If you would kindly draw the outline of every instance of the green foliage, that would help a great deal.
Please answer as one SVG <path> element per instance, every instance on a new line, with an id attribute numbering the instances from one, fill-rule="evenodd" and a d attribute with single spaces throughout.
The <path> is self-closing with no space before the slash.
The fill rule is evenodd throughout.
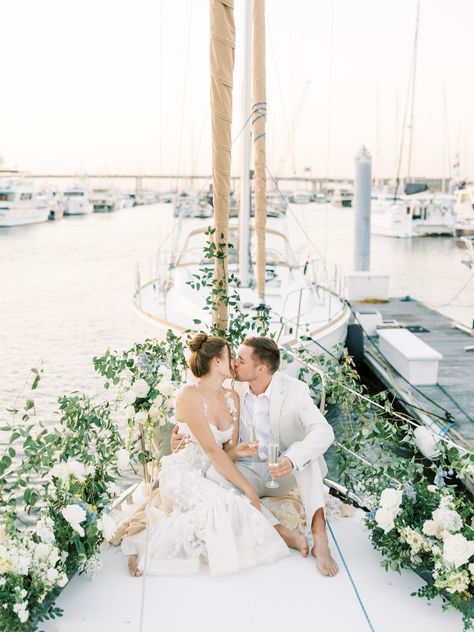
<path id="1" fill-rule="evenodd" d="M 211 314 L 216 312 L 220 303 L 227 304 L 229 312 L 229 321 L 227 330 L 221 330 L 217 324 L 210 324 L 210 330 L 212 334 L 226 337 L 232 347 L 238 347 L 248 335 L 267 335 L 269 330 L 270 308 L 265 305 L 258 306 L 255 315 L 243 310 L 238 292 L 239 280 L 234 274 L 230 274 L 222 280 L 218 281 L 214 275 L 215 260 L 222 260 L 225 256 L 225 242 L 219 242 L 217 247 L 214 240 L 215 229 L 209 227 L 205 234 L 208 238 L 203 251 L 204 263 L 197 274 L 193 275 L 193 279 L 187 282 L 190 287 L 199 292 L 205 287 L 207 292 L 203 309 Z M 194 325 L 206 326 L 198 319 L 194 319 Z M 229 250 L 233 249 L 233 244 L 227 244 Z"/>

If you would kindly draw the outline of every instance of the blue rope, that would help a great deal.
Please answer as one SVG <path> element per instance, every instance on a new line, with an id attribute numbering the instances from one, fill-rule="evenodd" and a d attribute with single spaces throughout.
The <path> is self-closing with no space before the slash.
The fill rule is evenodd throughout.
<path id="1" fill-rule="evenodd" d="M 370 619 L 361 597 L 350 572 L 347 564 L 341 549 L 336 539 L 333 531 L 328 520 L 326 523 L 328 527 L 339 554 L 344 566 L 357 598 L 361 607 L 370 629 L 372 632 L 376 632 Z"/>
<path id="2" fill-rule="evenodd" d="M 440 433 L 439 431 L 440 436 L 446 436 L 449 431 L 451 427 L 455 425 L 453 422 L 449 422 L 445 424 L 445 426 L 441 429 Z"/>

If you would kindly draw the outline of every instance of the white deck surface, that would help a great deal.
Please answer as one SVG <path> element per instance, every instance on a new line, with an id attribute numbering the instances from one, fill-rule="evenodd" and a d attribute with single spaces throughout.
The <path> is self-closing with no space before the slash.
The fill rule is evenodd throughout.
<path id="1" fill-rule="evenodd" d="M 364 631 L 371 630 L 332 540 L 331 546 L 341 567 L 340 573 L 334 578 L 324 578 L 317 572 L 313 558 L 304 559 L 296 552 L 275 564 L 251 569 L 238 574 L 215 578 L 210 576 L 206 567 L 195 577 L 159 577 L 133 578 L 128 575 L 126 560 L 118 548 L 108 548 L 103 555 L 103 568 L 94 580 L 77 575 L 64 590 L 57 604 L 64 609 L 64 617 L 41 625 L 44 632 L 135 632 L 141 629 L 145 632 L 185 632 L 261 632 Z M 367 531 L 360 523 L 360 514 L 353 517 L 334 520 L 331 524 L 373 626 L 377 632 L 421 631 L 440 632 L 462 631 L 461 617 L 454 611 L 442 612 L 440 599 L 429 605 L 423 600 L 409 595 L 424 582 L 413 573 L 387 573 L 380 565 L 380 555 L 371 547 Z M 140 611 L 143 589 L 145 589 L 143 627 L 140 629 Z"/>

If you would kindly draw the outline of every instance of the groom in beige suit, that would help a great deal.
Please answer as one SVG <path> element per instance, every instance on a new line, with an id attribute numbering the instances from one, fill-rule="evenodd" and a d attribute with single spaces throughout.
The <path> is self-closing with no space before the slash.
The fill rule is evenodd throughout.
<path id="1" fill-rule="evenodd" d="M 326 576 L 335 576 L 339 569 L 330 552 L 326 530 L 324 511 L 324 495 L 323 478 L 328 472 L 323 455 L 335 439 L 333 430 L 312 400 L 307 384 L 278 371 L 280 363 L 280 350 L 272 339 L 264 337 L 253 337 L 245 340 L 239 349 L 234 363 L 238 382 L 235 387 L 240 396 L 240 425 L 239 442 L 249 442 L 249 424 L 254 424 L 258 443 L 257 457 L 239 459 L 236 465 L 254 486 L 259 496 L 281 496 L 297 486 L 305 509 L 307 524 L 311 531 L 312 543 L 311 552 L 321 573 Z M 267 462 L 269 440 L 278 440 L 281 454 L 277 466 L 269 468 Z M 212 466 L 206 476 L 224 485 L 231 486 Z M 275 489 L 266 488 L 266 482 L 269 478 L 269 472 L 280 485 Z"/>

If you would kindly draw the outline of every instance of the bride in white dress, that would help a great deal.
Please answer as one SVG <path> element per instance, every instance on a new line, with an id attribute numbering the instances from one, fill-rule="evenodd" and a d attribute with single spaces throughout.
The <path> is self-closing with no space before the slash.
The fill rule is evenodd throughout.
<path id="1" fill-rule="evenodd" d="M 159 479 L 160 494 L 165 512 L 153 508 L 149 508 L 149 527 L 137 535 L 123 538 L 122 552 L 129 557 L 129 567 L 131 575 L 152 574 L 186 575 L 197 573 L 203 561 L 207 562 L 212 576 L 236 572 L 240 569 L 274 561 L 288 554 L 288 547 L 261 510 L 260 501 L 256 492 L 234 463 L 239 458 L 256 454 L 257 444 L 244 443 L 237 445 L 239 433 L 239 399 L 235 391 L 223 387 L 223 381 L 234 376 L 230 348 L 225 339 L 200 333 L 189 344 L 191 355 L 188 365 L 197 379 L 197 384 L 187 384 L 180 389 L 176 403 L 176 416 L 182 434 L 188 437 L 187 447 L 162 458 Z M 242 495 L 222 487 L 204 476 L 211 464 L 230 482 L 241 491 Z"/>

